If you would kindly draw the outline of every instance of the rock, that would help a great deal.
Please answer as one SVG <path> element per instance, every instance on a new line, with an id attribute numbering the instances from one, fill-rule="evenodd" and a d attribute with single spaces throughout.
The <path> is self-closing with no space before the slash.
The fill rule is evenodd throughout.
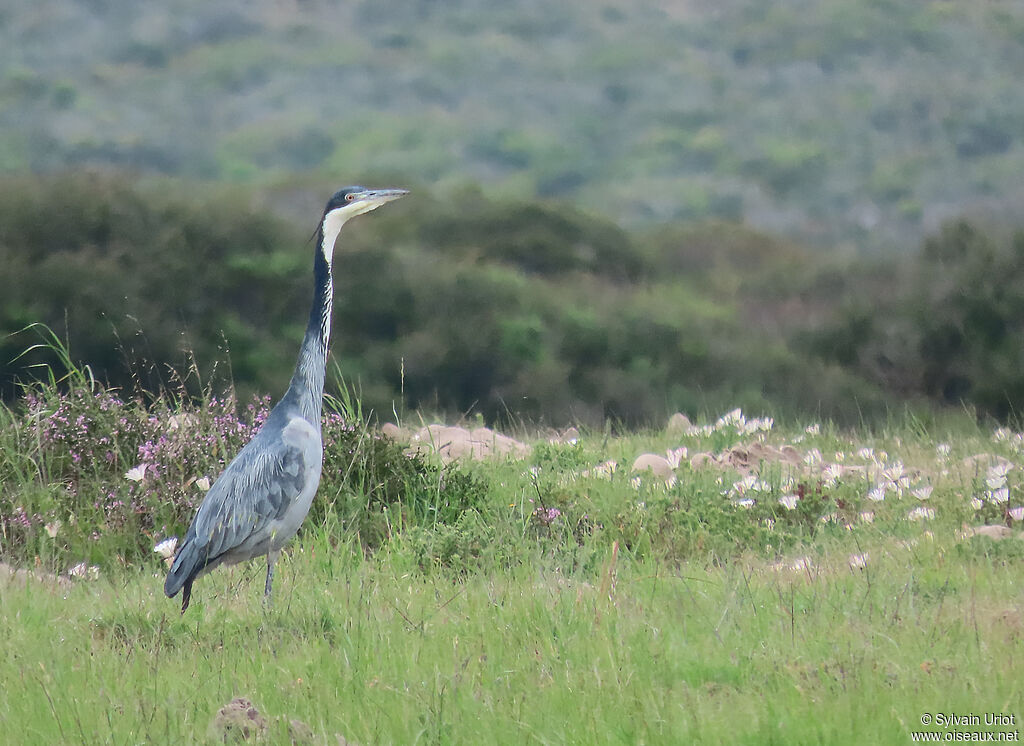
<path id="1" fill-rule="evenodd" d="M 493 431 L 485 427 L 479 427 L 469 432 L 465 428 L 440 425 L 431 425 L 422 429 L 412 437 L 412 444 L 419 450 L 431 450 L 437 453 L 445 463 L 466 457 L 478 460 L 497 456 L 517 458 L 523 458 L 531 452 L 529 446 L 508 436 Z"/>
<path id="2" fill-rule="evenodd" d="M 287 730 L 290 741 L 293 746 L 303 746 L 310 745 L 315 743 L 315 737 L 311 727 L 302 721 L 295 719 L 290 719 L 287 724 Z"/>
<path id="3" fill-rule="evenodd" d="M 398 443 L 407 443 L 410 439 L 409 433 L 393 423 L 384 423 L 381 427 L 381 434 Z"/>
<path id="4" fill-rule="evenodd" d="M 756 464 L 756 459 L 751 455 L 750 451 L 746 446 L 738 445 L 722 453 L 722 460 L 738 472 L 749 473 Z"/>
<path id="5" fill-rule="evenodd" d="M 454 440 L 463 440 L 468 438 L 468 431 L 460 427 L 453 427 L 440 424 L 432 424 L 423 428 L 414 435 L 412 440 L 430 445 L 435 450 L 439 450 L 446 446 Z"/>
<path id="6" fill-rule="evenodd" d="M 16 584 L 25 585 L 31 581 L 44 584 L 48 584 L 61 589 L 67 589 L 74 585 L 68 577 L 40 571 L 14 567 L 6 563 L 0 563 L 0 584 Z"/>
<path id="7" fill-rule="evenodd" d="M 696 470 L 708 466 L 713 466 L 717 467 L 718 463 L 713 454 L 706 452 L 697 452 L 690 459 L 691 467 Z"/>
<path id="8" fill-rule="evenodd" d="M 669 418 L 666 428 L 667 433 L 671 435 L 678 435 L 687 433 L 692 426 L 690 419 L 684 413 L 677 412 Z"/>
<path id="9" fill-rule="evenodd" d="M 580 431 L 575 427 L 569 427 L 562 432 L 558 437 L 558 442 L 565 444 L 574 444 L 580 439 Z"/>
<path id="10" fill-rule="evenodd" d="M 266 718 L 256 709 L 251 701 L 239 696 L 220 709 L 212 721 L 209 729 L 211 738 L 222 743 L 236 743 L 242 741 L 261 739 L 267 734 L 268 724 Z"/>
<path id="11" fill-rule="evenodd" d="M 470 434 L 473 442 L 486 444 L 489 449 L 489 454 L 483 455 L 509 455 L 519 458 L 523 458 L 529 454 L 530 448 L 525 444 L 511 437 L 481 427 L 473 430 Z"/>
<path id="12" fill-rule="evenodd" d="M 977 454 L 964 458 L 961 463 L 963 467 L 969 473 L 979 474 L 993 466 L 1000 466 L 1006 468 L 1013 468 L 1013 463 L 1004 457 L 998 455 L 988 454 Z"/>
<path id="13" fill-rule="evenodd" d="M 799 450 L 793 446 L 788 444 L 782 446 L 780 450 L 783 459 L 789 463 L 798 466 L 803 464 L 803 456 Z"/>
<path id="14" fill-rule="evenodd" d="M 965 527 L 962 532 L 963 538 L 969 538 L 975 536 L 983 536 L 997 541 L 1011 537 L 1015 534 L 1009 527 L 1002 525 L 984 525 L 975 527 Z"/>
<path id="15" fill-rule="evenodd" d="M 637 457 L 633 464 L 632 469 L 633 472 L 651 471 L 656 476 L 666 481 L 673 480 L 675 476 L 674 471 L 665 457 L 655 454 L 645 453 Z"/>

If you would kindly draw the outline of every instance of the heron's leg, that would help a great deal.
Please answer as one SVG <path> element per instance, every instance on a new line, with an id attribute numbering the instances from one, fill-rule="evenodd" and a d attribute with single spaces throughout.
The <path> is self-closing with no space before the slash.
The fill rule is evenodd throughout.
<path id="1" fill-rule="evenodd" d="M 184 614 L 187 609 L 189 605 L 192 587 L 192 580 L 185 583 L 183 590 L 181 614 Z"/>
<path id="2" fill-rule="evenodd" d="M 268 558 L 267 574 L 266 579 L 264 600 L 268 605 L 271 601 L 272 587 L 274 564 L 280 553 L 279 550 L 269 552 L 267 556 Z"/>

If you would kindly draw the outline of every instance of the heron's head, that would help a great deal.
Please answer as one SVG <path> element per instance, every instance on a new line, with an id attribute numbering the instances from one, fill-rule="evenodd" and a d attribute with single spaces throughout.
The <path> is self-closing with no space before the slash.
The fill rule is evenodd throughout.
<path id="1" fill-rule="evenodd" d="M 402 189 L 369 189 L 359 186 L 350 186 L 338 190 L 327 203 L 322 221 L 322 240 L 321 249 L 328 263 L 331 263 L 335 242 L 344 224 L 353 217 L 373 210 L 386 203 L 406 195 L 409 191 Z"/>
<path id="2" fill-rule="evenodd" d="M 325 216 L 335 216 L 343 223 L 353 217 L 373 210 L 388 202 L 395 200 L 407 194 L 408 190 L 398 189 L 369 189 L 359 186 L 349 186 L 338 190 L 328 201 L 325 211 Z"/>

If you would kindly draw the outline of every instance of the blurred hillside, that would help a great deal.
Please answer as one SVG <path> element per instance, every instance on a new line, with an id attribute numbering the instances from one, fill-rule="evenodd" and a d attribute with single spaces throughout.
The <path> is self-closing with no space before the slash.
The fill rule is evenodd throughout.
<path id="1" fill-rule="evenodd" d="M 989 0 L 983 3 L 882 0 L 691 0 L 552 4 L 535 0 L 473 0 L 433 2 L 282 0 L 139 3 L 128 0 L 42 0 L 0 7 L 0 171 L 49 171 L 84 165 L 106 165 L 191 179 L 272 184 L 299 174 L 336 182 L 383 175 L 403 183 L 429 183 L 439 190 L 480 182 L 490 196 L 565 200 L 626 227 L 708 217 L 734 220 L 821 247 L 842 243 L 888 249 L 912 246 L 947 219 L 967 212 L 998 219 L 1024 198 L 1024 4 L 1014 0 Z"/>

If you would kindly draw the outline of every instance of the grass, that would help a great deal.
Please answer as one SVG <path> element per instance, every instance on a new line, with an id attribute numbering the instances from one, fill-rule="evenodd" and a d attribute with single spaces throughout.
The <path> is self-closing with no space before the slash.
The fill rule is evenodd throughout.
<path id="1" fill-rule="evenodd" d="M 0 679 L 9 683 L 0 711 L 8 736 L 18 743 L 202 743 L 217 709 L 238 694 L 249 697 L 265 715 L 301 719 L 317 734 L 314 743 L 338 743 L 336 733 L 354 743 L 906 743 L 925 712 L 1021 712 L 1020 661 L 1024 623 L 1020 611 L 1019 565 L 983 552 L 965 555 L 954 543 L 934 540 L 911 549 L 879 547 L 867 571 L 850 570 L 841 544 L 807 571 L 779 573 L 762 562 L 735 562 L 717 569 L 691 562 L 672 568 L 623 556 L 603 567 L 613 580 L 526 565 L 456 581 L 442 574 L 406 573 L 401 556 L 364 557 L 308 534 L 281 567 L 276 603 L 266 611 L 260 601 L 258 567 L 216 574 L 203 581 L 201 595 L 185 618 L 160 594 L 160 579 L 150 570 L 54 592 L 15 583 L 0 589 Z"/>
<path id="2" fill-rule="evenodd" d="M 927 713 L 1024 715 L 1024 615 L 1020 577 L 1024 540 L 964 536 L 963 526 L 1002 525 L 1020 534 L 1024 439 L 1007 430 L 988 431 L 965 419 L 895 422 L 875 433 L 764 423 L 760 431 L 736 413 L 688 432 L 584 433 L 577 443 L 552 443 L 535 433 L 529 459 L 443 465 L 429 456 L 411 457 L 363 423 L 332 414 L 325 420 L 326 466 L 316 508 L 278 567 L 274 605 L 263 607 L 261 563 L 216 571 L 199 581 L 187 616 L 161 594 L 164 568 L 151 546 L 189 521 L 202 477 L 212 477 L 260 418 L 261 407 L 214 401 L 125 401 L 91 382 L 85 392 L 50 382 L 0 414 L 0 559 L 40 571 L 41 578 L 0 579 L 0 720 L 9 743 L 204 743 L 224 740 L 212 722 L 233 697 L 246 696 L 267 719 L 269 743 L 446 744 L 908 743 Z M 672 484 L 629 470 L 634 457 L 686 446 Z M 83 559 L 98 567 L 99 580 L 50 579 Z M 288 730 L 292 718 L 308 725 L 311 737 Z M 187 449 L 193 441 L 211 446 L 205 455 Z"/>

